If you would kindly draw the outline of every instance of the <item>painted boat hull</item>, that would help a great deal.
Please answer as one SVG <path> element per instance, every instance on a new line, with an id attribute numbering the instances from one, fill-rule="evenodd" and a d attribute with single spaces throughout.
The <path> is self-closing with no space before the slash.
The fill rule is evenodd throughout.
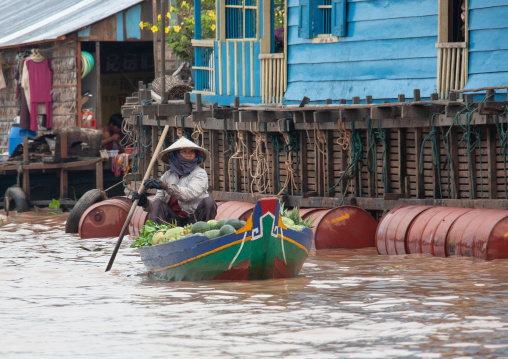
<path id="1" fill-rule="evenodd" d="M 252 214 L 244 227 L 232 234 L 211 239 L 202 235 L 198 235 L 156 245 L 140 248 L 141 259 L 152 277 L 157 279 L 171 281 L 237 280 L 255 280 L 279 278 L 290 278 L 298 275 L 307 257 L 312 244 L 312 231 L 305 227 L 301 232 L 288 229 L 282 222 L 279 212 L 279 201 L 275 198 L 261 199 L 256 205 Z"/>

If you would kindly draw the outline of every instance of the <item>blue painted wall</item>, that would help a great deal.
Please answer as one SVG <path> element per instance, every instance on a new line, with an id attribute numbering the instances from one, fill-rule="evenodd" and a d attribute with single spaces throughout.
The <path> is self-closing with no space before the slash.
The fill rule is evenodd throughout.
<path id="1" fill-rule="evenodd" d="M 485 87 L 508 85 L 508 0 L 470 0 L 469 25 L 470 46 L 469 69 L 469 78 L 465 88 L 470 89 Z"/>
<path id="2" fill-rule="evenodd" d="M 347 12 L 346 37 L 339 37 L 338 43 L 313 44 L 312 39 L 298 38 L 299 0 L 288 0 L 288 87 L 285 97 L 285 103 L 299 103 L 305 95 L 313 102 L 322 102 L 329 98 L 333 100 L 345 99 L 349 100 L 356 95 L 363 99 L 369 95 L 378 100 L 395 100 L 399 94 L 404 94 L 408 99 L 412 97 L 414 89 L 420 89 L 423 97 L 428 97 L 436 91 L 437 55 L 436 47 L 438 26 L 438 0 L 347 0 Z"/>

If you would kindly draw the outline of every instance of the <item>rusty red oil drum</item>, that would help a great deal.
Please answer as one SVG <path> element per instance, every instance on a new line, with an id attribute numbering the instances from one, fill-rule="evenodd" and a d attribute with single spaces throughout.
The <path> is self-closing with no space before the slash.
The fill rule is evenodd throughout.
<path id="1" fill-rule="evenodd" d="M 117 237 L 120 233 L 129 213 L 131 206 L 128 201 L 121 199 L 108 199 L 92 205 L 81 216 L 78 228 L 80 238 L 98 238 Z"/>
<path id="2" fill-rule="evenodd" d="M 440 217 L 450 209 L 446 207 L 435 206 L 425 211 L 415 218 L 411 224 L 409 229 L 407 233 L 406 242 L 406 249 L 407 253 L 412 254 L 423 253 L 422 248 L 422 241 L 423 233 L 427 228 L 429 221 L 436 216 Z"/>
<path id="3" fill-rule="evenodd" d="M 313 223 L 314 244 L 316 249 L 327 249 L 336 248 L 355 249 L 369 247 L 374 247 L 374 242 L 377 225 L 376 221 L 367 211 L 355 206 L 341 206 L 331 209 L 319 209 L 305 213 L 302 217 L 304 220 L 311 216 L 315 219 Z"/>
<path id="4" fill-rule="evenodd" d="M 508 211 L 504 210 L 488 209 L 473 209 L 458 218 L 451 227 L 447 239 L 448 256 L 467 256 L 487 260 L 508 258 Z"/>
<path id="5" fill-rule="evenodd" d="M 427 220 L 428 222 L 421 234 L 421 253 L 428 254 L 438 257 L 447 257 L 447 249 L 446 240 L 451 227 L 453 224 L 459 217 L 472 210 L 471 208 L 449 207 L 435 207 L 442 209 L 435 215 Z M 430 212 L 430 210 L 423 213 Z"/>
<path id="6" fill-rule="evenodd" d="M 406 243 L 407 233 L 412 223 L 420 214 L 433 207 L 431 206 L 402 205 L 391 210 L 383 216 L 377 228 L 375 238 L 375 244 L 379 254 L 392 255 L 407 254 Z"/>
<path id="7" fill-rule="evenodd" d="M 236 201 L 227 201 L 218 206 L 217 211 L 216 220 L 224 219 L 235 218 L 246 221 L 250 216 L 254 210 L 255 204 L 250 203 L 246 202 Z"/>
<path id="8" fill-rule="evenodd" d="M 311 216 L 314 218 L 315 212 L 327 210 L 330 210 L 326 208 L 318 208 L 314 207 L 312 208 L 299 208 L 299 213 L 300 217 L 304 220 Z"/>
<path id="9" fill-rule="evenodd" d="M 142 207 L 138 206 L 135 209 L 128 227 L 129 235 L 131 239 L 135 239 L 139 237 L 140 236 L 141 228 L 146 222 L 148 220 L 149 214 L 149 213 L 145 211 Z"/>

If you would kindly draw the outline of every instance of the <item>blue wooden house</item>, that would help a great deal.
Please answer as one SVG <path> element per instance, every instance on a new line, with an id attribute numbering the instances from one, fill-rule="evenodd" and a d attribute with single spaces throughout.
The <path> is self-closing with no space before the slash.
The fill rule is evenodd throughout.
<path id="1" fill-rule="evenodd" d="M 447 98 L 449 91 L 508 85 L 508 1 L 504 0 L 292 0 L 279 4 L 273 1 L 247 0 L 219 0 L 217 4 L 217 39 L 194 39 L 196 92 L 201 92 L 206 100 L 226 105 L 232 103 L 234 97 L 240 97 L 241 102 L 274 104 L 279 103 L 289 104 L 299 103 L 305 95 L 314 103 L 321 103 L 330 98 L 333 102 L 358 96 L 363 99 L 371 95 L 375 102 L 395 101 L 400 93 L 411 99 L 414 89 L 420 89 L 423 98 L 428 98 L 431 93 L 438 93 L 441 98 Z M 277 48 L 274 23 L 279 10 L 284 12 L 284 45 Z M 200 1 L 196 1 L 196 20 L 198 18 Z"/>

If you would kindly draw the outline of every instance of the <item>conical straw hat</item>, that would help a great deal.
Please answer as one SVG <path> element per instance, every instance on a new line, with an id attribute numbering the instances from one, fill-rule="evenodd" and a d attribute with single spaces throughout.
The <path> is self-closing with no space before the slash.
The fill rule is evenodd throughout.
<path id="1" fill-rule="evenodd" d="M 171 152 L 176 151 L 183 149 L 192 149 L 196 151 L 199 157 L 203 158 L 203 161 L 206 161 L 210 155 L 209 151 L 199 146 L 193 142 L 182 136 L 181 138 L 174 142 L 171 146 L 160 152 L 158 159 L 164 163 L 169 165 L 169 160 L 168 158 Z"/>

